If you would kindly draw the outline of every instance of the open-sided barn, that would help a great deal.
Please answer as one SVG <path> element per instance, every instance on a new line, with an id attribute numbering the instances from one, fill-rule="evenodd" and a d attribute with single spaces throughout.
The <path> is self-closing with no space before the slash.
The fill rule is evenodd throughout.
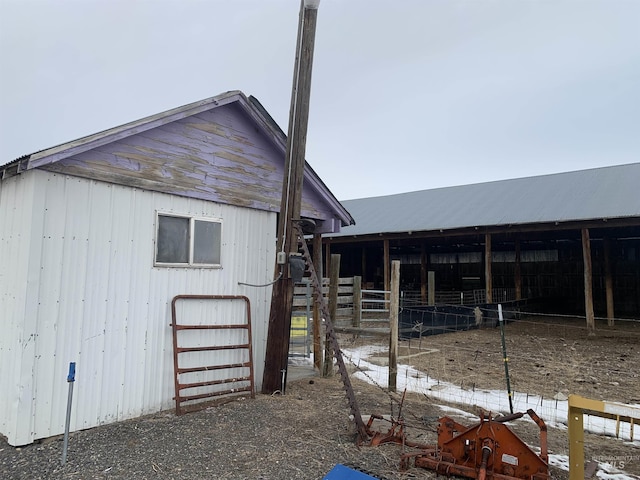
<path id="1" fill-rule="evenodd" d="M 70 362 L 77 362 L 77 378 L 70 430 L 83 429 L 172 407 L 175 395 L 171 303 L 176 294 L 247 296 L 251 310 L 253 366 L 256 388 L 260 388 L 263 371 L 271 288 L 246 286 L 269 283 L 274 274 L 277 217 L 280 207 L 287 138 L 256 99 L 235 90 L 23 157 L 0 167 L 0 246 L 3 260 L 0 272 L 0 433 L 16 446 L 64 432 L 67 395 L 67 370 Z M 305 166 L 301 216 L 311 219 L 317 233 L 335 232 L 354 221 L 308 165 Z M 197 324 L 211 322 L 211 315 L 225 319 L 245 313 L 235 305 L 223 303 L 210 307 L 183 307 L 179 313 Z M 239 362 L 237 350 L 208 352 L 222 357 L 217 364 Z"/>
<path id="2" fill-rule="evenodd" d="M 537 303 L 537 308 L 560 313 L 589 314 L 590 302 L 597 316 L 627 316 L 639 318 L 640 311 L 640 163 L 579 171 L 352 200 L 342 202 L 356 220 L 356 224 L 324 237 L 325 252 L 341 254 L 341 275 L 362 275 L 363 284 L 378 288 L 388 287 L 390 260 L 401 260 L 401 285 L 406 297 L 412 296 L 425 305 L 428 300 L 428 277 L 435 281 L 436 301 L 452 303 L 494 303 L 498 301 L 528 299 Z"/>

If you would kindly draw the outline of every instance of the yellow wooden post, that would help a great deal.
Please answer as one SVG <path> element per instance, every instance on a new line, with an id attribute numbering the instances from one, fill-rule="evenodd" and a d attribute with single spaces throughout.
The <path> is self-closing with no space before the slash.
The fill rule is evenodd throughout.
<path id="1" fill-rule="evenodd" d="M 568 419 L 569 449 L 569 480 L 584 480 L 584 433 L 583 416 L 585 411 L 592 415 L 613 419 L 617 421 L 616 432 L 617 436 L 619 432 L 619 421 L 624 421 L 629 422 L 631 426 L 630 436 L 633 441 L 633 430 L 634 420 L 640 419 L 640 408 L 619 403 L 594 400 L 585 398 L 578 395 L 569 395 L 568 402 Z"/>
<path id="2" fill-rule="evenodd" d="M 584 480 L 584 437 L 583 414 L 582 408 L 573 405 L 572 399 L 575 400 L 575 395 L 569 395 L 568 422 L 569 444 L 569 480 Z"/>

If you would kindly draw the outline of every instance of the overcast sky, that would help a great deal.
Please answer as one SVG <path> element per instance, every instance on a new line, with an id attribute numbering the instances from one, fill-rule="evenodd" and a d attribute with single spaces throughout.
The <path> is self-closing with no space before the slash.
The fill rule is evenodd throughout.
<path id="1" fill-rule="evenodd" d="M 306 159 L 340 200 L 636 162 L 640 161 L 640 0 L 321 0 L 318 15 Z M 0 166 L 23 155 L 236 88 L 258 98 L 286 133 L 287 127 L 300 0 L 0 0 Z"/>

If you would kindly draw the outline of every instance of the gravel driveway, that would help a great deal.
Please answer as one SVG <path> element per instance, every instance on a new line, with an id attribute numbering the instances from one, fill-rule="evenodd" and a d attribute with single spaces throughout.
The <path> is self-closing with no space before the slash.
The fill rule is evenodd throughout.
<path id="1" fill-rule="evenodd" d="M 380 478 L 393 479 L 420 478 L 435 478 L 431 472 L 415 469 L 406 473 L 398 472 L 400 446 L 388 445 L 376 448 L 358 447 L 354 444 L 355 431 L 349 419 L 345 398 L 338 379 L 307 378 L 291 382 L 285 396 L 256 395 L 255 399 L 246 398 L 178 417 L 171 411 L 73 433 L 70 437 L 67 464 L 61 467 L 62 437 L 19 448 L 11 447 L 4 441 L 0 441 L 0 479 L 241 479 L 266 480 L 321 479 L 338 463 L 366 471 Z M 362 409 L 379 408 L 374 413 L 389 413 L 379 389 L 357 382 L 355 386 Z"/>

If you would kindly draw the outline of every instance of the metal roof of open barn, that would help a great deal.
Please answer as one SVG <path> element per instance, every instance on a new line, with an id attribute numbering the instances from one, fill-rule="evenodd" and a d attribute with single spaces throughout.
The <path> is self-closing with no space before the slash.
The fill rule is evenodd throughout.
<path id="1" fill-rule="evenodd" d="M 343 205 L 352 215 L 357 223 L 327 237 L 336 237 L 401 232 L 436 231 L 472 227 L 502 226 L 538 223 L 640 217 L 640 163 L 606 167 L 563 173 L 411 192 L 400 194 L 343 201 Z"/>

